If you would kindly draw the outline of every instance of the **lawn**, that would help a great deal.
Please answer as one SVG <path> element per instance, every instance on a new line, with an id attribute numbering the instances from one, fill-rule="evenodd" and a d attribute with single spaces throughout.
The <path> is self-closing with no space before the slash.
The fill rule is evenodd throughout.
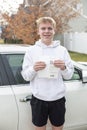
<path id="1" fill-rule="evenodd" d="M 69 52 L 70 55 L 72 60 L 77 61 L 87 62 L 87 54 L 85 54 L 74 52 Z"/>
<path id="2" fill-rule="evenodd" d="M 0 38 L 0 44 L 5 42 L 4 41 L 4 40 Z"/>

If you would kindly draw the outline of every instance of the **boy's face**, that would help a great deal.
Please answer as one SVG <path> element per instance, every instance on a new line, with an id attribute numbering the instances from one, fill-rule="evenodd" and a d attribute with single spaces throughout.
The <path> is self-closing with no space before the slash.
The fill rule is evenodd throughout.
<path id="1" fill-rule="evenodd" d="M 38 34 L 40 35 L 41 41 L 47 45 L 53 44 L 52 43 L 53 37 L 55 33 L 55 30 L 52 24 L 48 22 L 44 23 L 41 23 L 38 28 Z"/>

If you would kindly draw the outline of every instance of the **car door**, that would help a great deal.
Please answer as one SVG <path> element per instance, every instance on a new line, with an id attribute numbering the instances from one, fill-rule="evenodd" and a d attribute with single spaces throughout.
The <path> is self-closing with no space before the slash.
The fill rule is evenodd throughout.
<path id="1" fill-rule="evenodd" d="M 63 130 L 87 130 L 87 105 L 86 101 L 87 93 L 87 83 L 83 83 L 81 72 L 80 70 L 75 68 L 73 76 L 70 80 L 64 80 L 64 83 L 66 87 L 66 96 L 65 94 L 66 100 L 66 107 L 65 122 Z M 47 130 L 50 130 L 51 128 L 50 122 L 48 122 L 47 126 Z"/>
<path id="2" fill-rule="evenodd" d="M 18 109 L 16 100 L 12 87 L 10 85 L 10 81 L 9 83 L 7 72 L 5 66 L 6 64 L 7 67 L 9 70 L 6 59 L 4 59 L 5 60 L 5 64 L 4 66 L 4 64 L 2 55 L 0 53 L 0 130 L 18 130 Z"/>
<path id="3" fill-rule="evenodd" d="M 12 72 L 14 76 L 14 82 L 12 82 L 11 87 L 13 90 L 17 104 L 18 110 L 19 119 L 18 130 L 33 130 L 33 128 L 31 118 L 31 110 L 29 98 L 31 98 L 31 88 L 29 82 L 24 81 L 21 75 L 21 71 L 22 63 L 24 55 L 24 53 L 17 53 L 13 54 L 7 54 L 5 55 L 7 59 Z M 9 81 L 11 78 L 12 77 L 9 77 Z M 28 95 L 28 99 L 27 97 Z"/>
<path id="4" fill-rule="evenodd" d="M 81 72 L 82 74 L 81 70 L 75 68 L 74 74 L 72 78 L 73 79 L 67 80 L 69 81 L 65 81 L 66 89 L 66 110 L 65 125 L 64 130 L 86 130 L 87 128 L 87 105 L 86 101 L 87 93 L 87 83 L 83 83 L 82 75 Z"/>

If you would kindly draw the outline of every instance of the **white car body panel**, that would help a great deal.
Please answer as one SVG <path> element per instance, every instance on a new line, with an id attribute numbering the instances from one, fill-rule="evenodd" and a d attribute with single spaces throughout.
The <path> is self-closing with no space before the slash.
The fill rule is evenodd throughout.
<path id="1" fill-rule="evenodd" d="M 29 128 L 32 130 L 33 129 L 31 121 L 31 111 L 30 102 L 22 101 L 27 95 L 31 95 L 29 96 L 33 95 L 31 93 L 31 89 L 29 85 L 23 85 L 21 88 L 20 84 L 18 88 L 16 85 L 13 85 L 12 87 L 15 94 L 18 106 L 19 110 L 19 129 L 17 130 L 25 130 L 26 127 L 26 130 L 29 130 Z"/>
<path id="2" fill-rule="evenodd" d="M 76 81 L 74 82 L 73 83 L 73 87 L 72 84 L 70 82 L 66 83 L 67 92 L 66 93 L 66 116 L 65 127 L 66 129 L 70 129 L 73 128 L 71 129 L 76 130 L 78 128 L 80 130 L 80 128 L 86 126 L 87 129 L 87 113 L 86 115 L 87 111 L 87 107 L 86 100 L 85 100 L 87 96 L 87 83 L 85 84 L 84 84 L 80 81 L 81 82 Z"/>
<path id="3" fill-rule="evenodd" d="M 11 88 L 12 87 L 7 86 L 9 87 L 4 87 L 4 89 L 1 85 L 0 88 L 0 130 L 8 130 L 6 129 L 11 130 L 17 130 L 18 124 L 18 112 L 16 104 L 15 96 Z"/>

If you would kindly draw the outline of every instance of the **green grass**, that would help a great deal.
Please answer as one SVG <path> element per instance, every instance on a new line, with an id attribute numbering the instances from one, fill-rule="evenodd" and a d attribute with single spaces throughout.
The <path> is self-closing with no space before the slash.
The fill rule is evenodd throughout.
<path id="1" fill-rule="evenodd" d="M 4 41 L 3 39 L 0 39 L 0 44 L 5 42 Z"/>
<path id="2" fill-rule="evenodd" d="M 77 61 L 87 62 L 87 54 L 85 54 L 74 52 L 69 52 L 70 55 L 72 60 Z"/>

